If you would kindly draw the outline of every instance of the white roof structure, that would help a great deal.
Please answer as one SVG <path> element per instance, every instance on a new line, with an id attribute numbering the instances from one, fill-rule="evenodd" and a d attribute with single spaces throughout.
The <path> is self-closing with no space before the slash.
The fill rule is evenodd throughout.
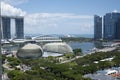
<path id="1" fill-rule="evenodd" d="M 35 41 L 34 40 L 30 40 L 24 39 L 13 39 L 15 40 L 10 40 L 11 42 L 18 43 L 23 43 L 31 41 Z"/>
<path id="2" fill-rule="evenodd" d="M 24 49 L 41 49 L 41 50 L 43 49 L 39 46 L 38 45 L 29 43 L 30 44 L 28 44 L 21 48 Z"/>
<path id="3" fill-rule="evenodd" d="M 113 56 L 112 58 L 108 58 L 100 60 L 101 61 L 111 61 L 115 58 Z"/>
<path id="4" fill-rule="evenodd" d="M 43 56 L 41 57 L 47 57 L 51 56 L 56 57 L 63 56 L 63 54 L 56 53 L 48 52 L 44 52 Z"/>
<path id="5" fill-rule="evenodd" d="M 115 74 L 119 72 L 117 70 L 107 69 L 108 70 L 97 71 L 98 74 L 107 75 Z"/>
<path id="6" fill-rule="evenodd" d="M 26 45 L 19 50 L 18 49 L 17 56 L 20 58 L 37 58 L 42 57 L 43 53 L 43 52 L 42 48 L 38 45 L 29 43 L 29 44 Z"/>
<path id="7" fill-rule="evenodd" d="M 1 43 L 5 43 L 6 44 L 10 43 L 10 42 L 4 39 L 3 40 L 2 38 Z"/>
<path id="8" fill-rule="evenodd" d="M 92 79 L 90 80 L 117 80 L 113 77 L 108 75 L 104 75 L 94 74 L 88 74 L 83 77 L 90 78 Z"/>
<path id="9" fill-rule="evenodd" d="M 62 41 L 59 37 L 46 35 L 45 36 L 41 36 L 33 37 L 32 40 L 35 40 L 37 42 L 62 42 Z"/>
<path id="10" fill-rule="evenodd" d="M 73 53 L 72 48 L 67 44 L 63 42 L 57 42 L 55 43 L 48 43 L 43 46 L 43 50 L 48 52 L 52 52 L 63 53 L 63 54 L 66 53 Z"/>

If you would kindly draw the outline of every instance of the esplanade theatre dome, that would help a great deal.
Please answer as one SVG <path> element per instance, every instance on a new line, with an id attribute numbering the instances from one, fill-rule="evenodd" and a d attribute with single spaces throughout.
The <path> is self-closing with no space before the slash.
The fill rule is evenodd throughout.
<path id="1" fill-rule="evenodd" d="M 38 45 L 29 43 L 30 44 L 27 44 L 24 46 L 19 50 L 18 49 L 17 56 L 17 57 L 22 58 L 28 58 L 26 59 L 33 58 L 37 58 L 42 57 L 43 53 L 43 52 L 42 48 Z"/>
<path id="2" fill-rule="evenodd" d="M 43 50 L 47 52 L 51 52 L 64 53 L 62 54 L 67 53 L 73 53 L 73 51 L 71 47 L 67 44 L 63 42 L 59 42 L 55 43 L 48 43 L 43 46 Z"/>

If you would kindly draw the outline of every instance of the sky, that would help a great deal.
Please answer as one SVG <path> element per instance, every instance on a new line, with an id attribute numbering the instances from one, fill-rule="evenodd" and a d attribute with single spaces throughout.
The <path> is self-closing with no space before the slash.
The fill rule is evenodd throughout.
<path id="1" fill-rule="evenodd" d="M 120 0 L 2 0 L 1 5 L 2 14 L 5 15 L 24 16 L 24 22 L 25 34 L 93 34 L 94 30 L 94 20 L 93 18 L 95 14 L 102 16 L 106 14 L 115 10 L 120 11 Z"/>

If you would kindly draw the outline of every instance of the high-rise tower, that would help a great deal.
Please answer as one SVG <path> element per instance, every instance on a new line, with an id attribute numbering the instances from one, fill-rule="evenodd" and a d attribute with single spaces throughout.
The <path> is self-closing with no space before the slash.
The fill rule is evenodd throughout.
<path id="1" fill-rule="evenodd" d="M 1 22 L 2 28 L 2 39 L 11 39 L 11 19 L 14 19 L 15 21 L 15 33 L 16 39 L 23 39 L 24 37 L 24 18 L 20 16 L 2 16 L 2 24 Z"/>
<path id="2" fill-rule="evenodd" d="M 104 35 L 104 39 L 113 40 L 114 39 L 118 39 L 119 38 L 120 40 L 119 34 L 120 29 L 119 31 L 120 27 L 119 29 L 120 26 L 120 22 L 119 24 L 120 20 L 119 22 L 120 18 L 120 13 L 116 12 L 111 12 L 113 13 L 107 13 L 104 17 L 104 32 L 103 30 Z"/>
<path id="3" fill-rule="evenodd" d="M 119 18 L 115 24 L 116 28 L 115 37 L 116 39 L 120 39 L 120 20 Z"/>
<path id="4" fill-rule="evenodd" d="M 24 37 L 24 26 L 23 28 L 24 24 L 24 19 L 22 18 L 16 18 L 15 21 L 16 28 L 15 32 L 16 30 L 15 34 L 17 39 L 23 39 Z"/>
<path id="5" fill-rule="evenodd" d="M 10 39 L 11 38 L 10 25 L 10 18 L 8 17 L 2 17 L 2 38 L 5 39 Z"/>
<path id="6" fill-rule="evenodd" d="M 94 39 L 97 40 L 102 38 L 102 17 L 95 15 L 94 18 Z"/>

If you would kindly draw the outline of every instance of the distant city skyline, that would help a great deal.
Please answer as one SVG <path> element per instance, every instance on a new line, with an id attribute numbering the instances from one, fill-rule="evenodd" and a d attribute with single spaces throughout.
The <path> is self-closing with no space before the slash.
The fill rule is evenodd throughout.
<path id="1" fill-rule="evenodd" d="M 120 11 L 120 5 L 119 7 L 120 0 L 105 0 L 107 1 L 100 0 L 102 1 L 94 0 L 91 1 L 87 0 L 2 0 L 1 4 L 2 10 L 2 14 L 5 15 L 14 15 L 25 16 L 25 33 L 34 34 L 72 34 L 93 34 L 94 32 L 94 15 L 96 14 L 102 16 L 106 13 L 109 13 L 115 10 Z"/>

